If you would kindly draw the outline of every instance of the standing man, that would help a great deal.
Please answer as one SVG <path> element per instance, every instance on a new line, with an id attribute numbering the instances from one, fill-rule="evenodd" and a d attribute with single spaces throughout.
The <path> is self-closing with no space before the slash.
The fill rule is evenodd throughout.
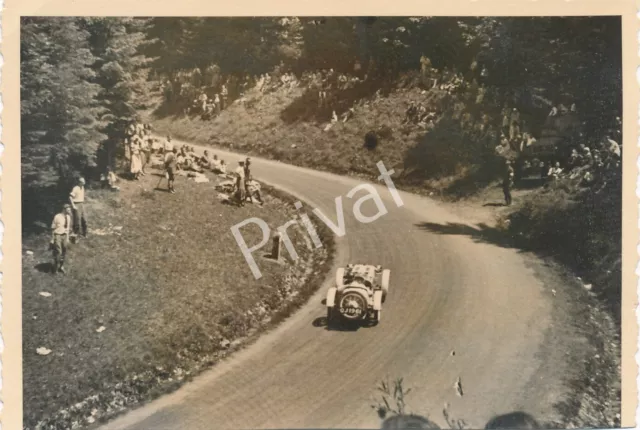
<path id="1" fill-rule="evenodd" d="M 65 273 L 64 262 L 69 241 L 69 236 L 71 224 L 71 207 L 69 204 L 65 204 L 61 212 L 55 215 L 51 226 L 52 234 L 50 245 L 53 252 L 54 264 L 53 274 L 60 272 Z"/>
<path id="2" fill-rule="evenodd" d="M 177 167 L 177 149 L 174 147 L 171 152 L 168 152 L 165 156 L 165 166 L 166 176 L 168 180 L 168 188 L 170 193 L 175 193 L 174 184 L 175 178 L 175 174 Z"/>
<path id="3" fill-rule="evenodd" d="M 503 181 L 503 191 L 505 199 L 505 205 L 510 206 L 512 202 L 511 189 L 513 185 L 514 175 L 514 170 L 509 160 L 506 160 L 506 166 L 505 173 Z"/>
<path id="4" fill-rule="evenodd" d="M 239 202 L 240 206 L 244 206 L 246 198 L 246 185 L 245 178 L 246 180 L 244 161 L 239 161 L 239 165 L 235 172 L 237 176 L 236 182 Z"/>
<path id="5" fill-rule="evenodd" d="M 173 151 L 174 146 L 170 135 L 168 135 L 163 147 L 164 151 L 164 154 L 167 154 Z"/>
<path id="6" fill-rule="evenodd" d="M 73 229 L 75 235 L 82 233 L 83 237 L 87 237 L 87 227 L 85 205 L 85 178 L 80 177 L 76 186 L 71 191 L 69 199 L 74 216 Z"/>

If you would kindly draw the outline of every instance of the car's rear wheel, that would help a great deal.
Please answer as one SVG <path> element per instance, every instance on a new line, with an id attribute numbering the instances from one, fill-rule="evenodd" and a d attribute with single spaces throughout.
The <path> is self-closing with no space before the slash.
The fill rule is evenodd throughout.
<path id="1" fill-rule="evenodd" d="M 367 309 L 367 299 L 361 292 L 349 291 L 341 296 L 338 308 L 342 317 L 348 320 L 355 321 L 366 319 L 368 310 Z"/>
<path id="2" fill-rule="evenodd" d="M 382 295 L 382 302 L 384 303 L 386 299 L 387 294 L 388 294 L 390 279 L 390 271 L 389 269 L 385 269 L 382 273 L 381 285 L 383 294 Z"/>

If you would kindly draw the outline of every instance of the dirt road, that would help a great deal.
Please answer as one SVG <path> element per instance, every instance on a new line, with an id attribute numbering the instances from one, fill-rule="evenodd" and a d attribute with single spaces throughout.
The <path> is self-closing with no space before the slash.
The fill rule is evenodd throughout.
<path id="1" fill-rule="evenodd" d="M 446 427 L 442 414 L 443 404 L 448 403 L 451 416 L 465 420 L 470 428 L 481 428 L 493 415 L 522 409 L 544 420 L 554 415 L 554 406 L 564 391 L 560 377 L 571 365 L 549 350 L 547 343 L 552 328 L 552 297 L 518 250 L 504 248 L 465 233 L 466 222 L 432 200 L 400 192 L 404 205 L 398 208 L 384 184 L 375 185 L 389 213 L 368 224 L 359 223 L 353 216 L 353 203 L 367 193 L 360 190 L 352 200 L 345 195 L 363 181 L 308 170 L 253 157 L 253 176 L 302 198 L 336 222 L 336 198 L 342 196 L 346 234 L 338 240 L 337 266 L 356 261 L 380 265 L 391 269 L 391 286 L 379 326 L 351 331 L 329 331 L 318 323 L 326 313 L 321 301 L 327 289 L 322 289 L 296 314 L 252 345 L 176 391 L 107 424 L 103 429 L 302 428 L 306 427 L 377 428 L 381 423 L 371 406 L 376 395 L 375 387 L 382 378 L 402 377 L 413 390 L 407 399 L 410 409 Z M 235 169 L 238 156 L 215 149 Z M 364 215 L 373 215 L 377 210 L 371 201 L 361 206 Z M 460 377 L 463 395 L 459 395 L 454 386 Z M 237 246 L 230 234 L 228 246 Z"/>

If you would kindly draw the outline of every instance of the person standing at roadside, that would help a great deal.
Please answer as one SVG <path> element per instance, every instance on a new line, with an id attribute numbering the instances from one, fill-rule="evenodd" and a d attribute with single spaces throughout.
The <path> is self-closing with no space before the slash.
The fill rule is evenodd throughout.
<path id="1" fill-rule="evenodd" d="M 240 206 L 244 206 L 246 198 L 246 184 L 245 165 L 244 161 L 239 161 L 239 165 L 235 172 L 237 176 L 236 183 L 238 195 L 239 202 Z"/>
<path id="2" fill-rule="evenodd" d="M 76 186 L 72 190 L 69 197 L 70 205 L 73 211 L 73 230 L 76 235 L 81 233 L 85 238 L 87 235 L 87 227 L 85 205 L 85 178 L 80 177 Z"/>
<path id="3" fill-rule="evenodd" d="M 53 274 L 60 272 L 65 273 L 64 262 L 69 242 L 69 237 L 71 225 L 71 218 L 72 210 L 71 205 L 65 203 L 61 212 L 55 215 L 51 225 L 52 235 L 50 243 L 50 247 L 53 253 L 54 263 Z"/>
<path id="4" fill-rule="evenodd" d="M 172 153 L 174 146 L 170 135 L 168 135 L 164 144 L 163 149 L 164 154 Z"/>
<path id="5" fill-rule="evenodd" d="M 515 173 L 510 161 L 508 159 L 506 162 L 506 167 L 502 185 L 505 199 L 505 205 L 510 206 L 512 202 L 511 189 L 513 186 L 514 175 Z"/>

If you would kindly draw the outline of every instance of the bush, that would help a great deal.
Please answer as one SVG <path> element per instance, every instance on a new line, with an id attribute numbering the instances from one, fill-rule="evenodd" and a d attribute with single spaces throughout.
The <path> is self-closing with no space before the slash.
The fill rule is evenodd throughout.
<path id="1" fill-rule="evenodd" d="M 566 180 L 528 196 L 521 208 L 509 216 L 509 232 L 535 251 L 552 256 L 575 270 L 590 282 L 595 284 L 595 291 L 604 299 L 619 322 L 621 293 L 621 242 L 622 200 L 620 184 L 614 180 L 606 187 L 596 192 L 591 189 L 580 191 L 573 186 Z"/>
<path id="2" fill-rule="evenodd" d="M 373 150 L 377 148 L 378 142 L 378 138 L 377 134 L 373 131 L 369 131 L 365 136 L 364 141 L 364 147 L 369 150 Z"/>

